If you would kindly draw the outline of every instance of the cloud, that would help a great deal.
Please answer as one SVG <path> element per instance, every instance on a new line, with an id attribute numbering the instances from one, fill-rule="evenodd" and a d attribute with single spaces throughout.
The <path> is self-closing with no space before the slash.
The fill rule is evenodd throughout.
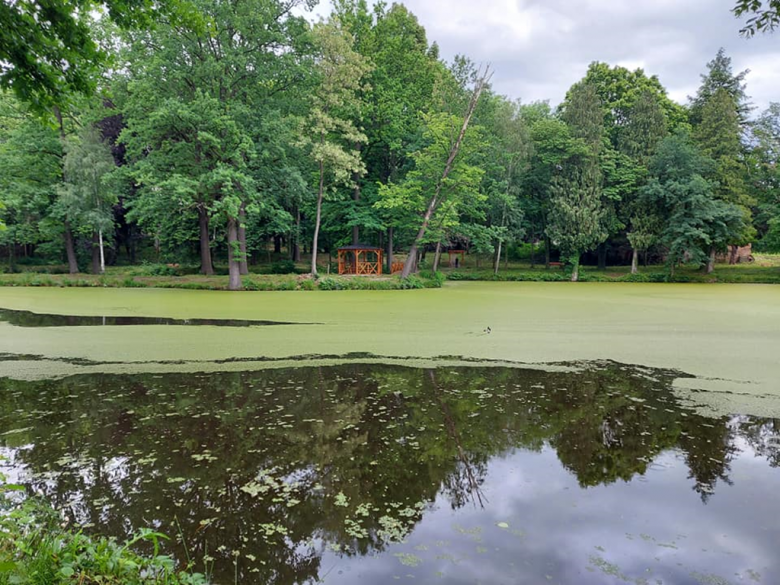
<path id="1" fill-rule="evenodd" d="M 639 2 L 635 0 L 448 0 L 404 0 L 404 4 L 416 15 L 427 31 L 429 40 L 439 44 L 443 58 L 450 60 L 457 54 L 463 54 L 478 62 L 491 62 L 495 68 L 494 85 L 496 91 L 525 102 L 548 99 L 554 104 L 560 102 L 571 85 L 583 76 L 590 61 L 603 61 L 613 65 L 644 68 L 647 73 L 657 75 L 674 99 L 684 104 L 688 95 L 695 93 L 707 64 L 722 45 L 733 59 L 735 72 L 749 68 L 748 92 L 756 106 L 762 109 L 771 101 L 780 101 L 780 81 L 776 74 L 780 69 L 780 46 L 778 35 L 762 35 L 749 40 L 739 36 L 740 21 L 732 15 L 733 0 L 658 0 Z M 317 12 L 327 14 L 328 4 L 324 1 Z"/>

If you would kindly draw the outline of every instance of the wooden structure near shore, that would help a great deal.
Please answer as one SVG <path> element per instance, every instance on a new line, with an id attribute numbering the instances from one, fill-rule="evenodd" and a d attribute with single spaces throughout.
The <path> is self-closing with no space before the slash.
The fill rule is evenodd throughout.
<path id="1" fill-rule="evenodd" d="M 383 275 L 383 252 L 382 248 L 374 246 L 358 244 L 358 245 L 345 246 L 338 249 L 338 271 L 340 275 Z"/>

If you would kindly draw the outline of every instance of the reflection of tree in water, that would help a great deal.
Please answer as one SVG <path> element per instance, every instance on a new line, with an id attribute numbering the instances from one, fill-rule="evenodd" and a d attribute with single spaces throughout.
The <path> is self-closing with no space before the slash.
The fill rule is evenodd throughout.
<path id="1" fill-rule="evenodd" d="M 233 551 L 237 551 L 240 582 L 287 583 L 317 579 L 324 547 L 331 546 L 348 555 L 383 550 L 388 541 L 412 527 L 440 493 L 456 508 L 469 504 L 490 506 L 481 490 L 492 458 L 519 449 L 538 451 L 548 444 L 584 487 L 630 479 L 646 471 L 656 455 L 669 448 L 680 449 L 705 503 L 719 479 L 727 481 L 736 436 L 743 436 L 774 463 L 778 462 L 776 421 L 708 419 L 679 407 L 670 389 L 674 374 L 605 364 L 581 372 L 559 373 L 496 367 L 420 369 L 370 365 L 191 375 L 80 376 L 47 382 L 0 382 L 0 432 L 19 431 L 3 437 L 18 465 L 30 472 L 29 489 L 42 493 L 80 523 L 91 524 L 100 532 L 125 537 L 143 525 L 184 536 L 191 558 L 214 557 L 217 578 L 233 581 Z M 180 558 L 186 558 L 181 542 L 172 551 Z"/>

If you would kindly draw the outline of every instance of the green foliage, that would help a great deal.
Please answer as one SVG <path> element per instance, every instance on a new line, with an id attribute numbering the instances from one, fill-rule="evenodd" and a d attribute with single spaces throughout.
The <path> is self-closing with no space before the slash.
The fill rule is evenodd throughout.
<path id="1" fill-rule="evenodd" d="M 602 174 L 597 160 L 603 144 L 603 114 L 600 100 L 593 86 L 583 81 L 571 90 L 564 114 L 564 119 L 575 137 L 574 145 L 580 143 L 560 165 L 560 171 L 554 175 L 550 188 L 551 192 L 549 218 L 546 234 L 561 251 L 561 257 L 573 266 L 572 280 L 577 280 L 580 254 L 595 247 L 607 238 L 608 212 L 602 201 Z"/>
<path id="2" fill-rule="evenodd" d="M 624 136 L 630 125 L 631 114 L 643 100 L 650 100 L 655 103 L 665 121 L 663 128 L 668 124 L 673 130 L 686 122 L 686 114 L 683 108 L 669 98 L 664 87 L 656 76 L 648 77 L 642 69 L 631 70 L 620 66 L 611 67 L 605 63 L 595 62 L 590 65 L 586 74 L 581 83 L 589 85 L 595 89 L 601 103 L 604 114 L 604 124 L 611 142 L 615 146 L 630 141 L 630 137 Z M 576 85 L 570 90 L 562 107 L 565 110 L 572 97 L 571 92 L 577 87 Z"/>
<path id="3" fill-rule="evenodd" d="M 689 114 L 690 122 L 695 126 L 701 122 L 705 105 L 712 100 L 718 90 L 723 90 L 728 94 L 736 105 L 739 120 L 741 124 L 745 124 L 751 109 L 745 89 L 745 79 L 750 70 L 743 71 L 735 75 L 732 70 L 731 58 L 727 56 L 724 49 L 720 47 L 714 59 L 707 64 L 708 72 L 700 77 L 702 82 L 695 96 L 690 98 Z"/>
<path id="4" fill-rule="evenodd" d="M 0 7 L 0 87 L 12 89 L 19 98 L 41 112 L 54 105 L 62 105 L 74 92 L 90 93 L 95 89 L 100 67 L 106 65 L 109 55 L 98 43 L 92 30 L 95 11 L 106 14 L 114 22 L 125 27 L 149 25 L 167 8 L 168 2 L 154 3 L 149 0 L 73 0 L 58 2 L 48 2 L 44 0 L 35 0 L 24 2 L 4 2 Z"/>
<path id="5" fill-rule="evenodd" d="M 4 513 L 0 520 L 0 584 L 29 583 L 43 584 L 80 583 L 97 583 L 121 585 L 140 585 L 163 582 L 168 585 L 206 585 L 209 581 L 204 575 L 186 570 L 177 570 L 174 559 L 159 553 L 159 544 L 166 536 L 151 530 L 142 530 L 128 542 L 120 543 L 115 540 L 102 537 L 90 537 L 82 532 L 63 528 L 61 516 L 47 505 L 36 500 L 29 500 L 17 505 L 10 505 L 6 500 Z M 149 556 L 143 556 L 133 552 L 133 547 L 141 543 L 148 543 L 154 552 Z"/>
<path id="6" fill-rule="evenodd" d="M 291 274 L 296 272 L 296 268 L 295 263 L 290 260 L 280 260 L 272 263 L 269 268 L 268 272 L 271 274 Z"/>
<path id="7" fill-rule="evenodd" d="M 703 177 L 712 167 L 712 161 L 703 156 L 685 134 L 678 134 L 664 139 L 650 164 L 651 178 L 641 195 L 650 207 L 659 210 L 663 228 L 658 241 L 668 249 L 667 261 L 672 271 L 678 264 L 689 263 L 700 265 L 705 261 L 712 248 L 721 246 L 742 229 L 742 213 L 735 205 L 718 200 L 714 196 L 715 185 Z"/>
<path id="8" fill-rule="evenodd" d="M 774 31 L 780 23 L 780 2 L 777 0 L 737 0 L 735 6 L 732 10 L 737 17 L 749 16 L 744 26 L 740 31 L 740 33 L 750 38 L 757 33 Z"/>

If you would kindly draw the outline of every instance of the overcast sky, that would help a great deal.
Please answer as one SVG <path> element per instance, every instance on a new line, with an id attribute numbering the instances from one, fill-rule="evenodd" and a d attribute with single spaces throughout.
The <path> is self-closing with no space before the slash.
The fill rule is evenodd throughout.
<path id="1" fill-rule="evenodd" d="M 747 39 L 740 37 L 741 22 L 730 12 L 735 0 L 403 0 L 404 4 L 416 15 L 427 31 L 429 42 L 438 41 L 442 57 L 449 61 L 455 54 L 464 54 L 477 62 L 491 62 L 495 70 L 493 82 L 495 91 L 523 101 L 548 100 L 554 105 L 561 101 L 568 87 L 583 76 L 590 61 L 600 61 L 631 68 L 642 67 L 647 74 L 656 74 L 674 99 L 682 103 L 696 91 L 707 64 L 722 45 L 732 58 L 735 72 L 750 68 L 747 90 L 755 105 L 762 109 L 771 101 L 780 101 L 780 32 Z M 322 0 L 316 14 L 327 14 L 330 9 L 329 0 Z"/>

